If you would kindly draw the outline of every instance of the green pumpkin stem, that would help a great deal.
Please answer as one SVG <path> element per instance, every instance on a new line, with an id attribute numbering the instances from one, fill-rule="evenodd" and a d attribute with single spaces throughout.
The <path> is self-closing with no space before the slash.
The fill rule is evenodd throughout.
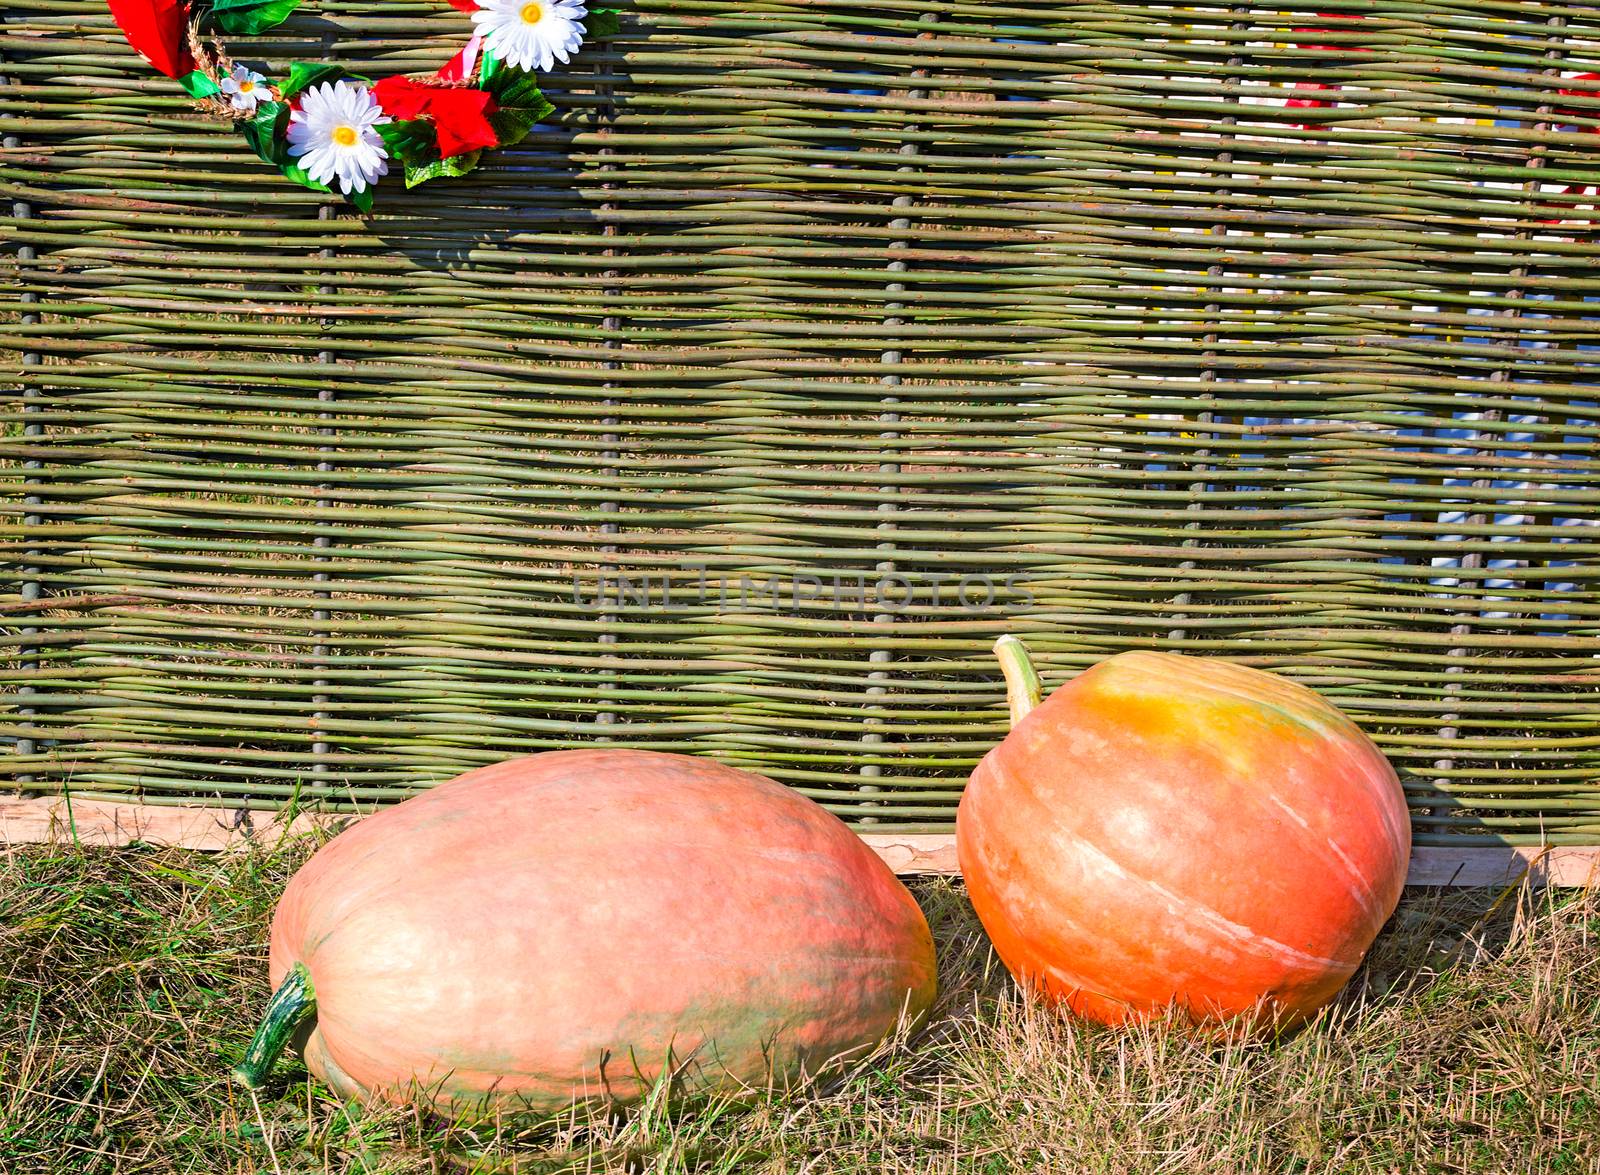
<path id="1" fill-rule="evenodd" d="M 1024 643 L 1013 635 L 1003 635 L 997 641 L 993 650 L 1000 663 L 1007 686 L 1007 696 L 1012 726 L 1016 726 L 1030 712 L 1039 705 L 1042 697 L 1042 684 Z"/>
<path id="2" fill-rule="evenodd" d="M 232 1071 L 233 1078 L 253 1090 L 263 1085 L 270 1070 L 297 1027 L 315 1012 L 316 1000 L 310 973 L 303 963 L 295 963 L 269 1002 L 262 1020 L 241 1061 Z"/>

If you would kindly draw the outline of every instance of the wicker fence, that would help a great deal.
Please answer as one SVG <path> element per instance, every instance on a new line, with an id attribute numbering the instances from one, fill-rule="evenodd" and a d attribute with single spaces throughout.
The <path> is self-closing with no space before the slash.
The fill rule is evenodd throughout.
<path id="1" fill-rule="evenodd" d="M 509 755 L 589 741 L 689 750 L 766 771 L 865 827 L 948 828 L 966 771 L 1005 730 L 1002 690 L 987 648 L 1005 630 L 1027 638 L 1051 684 L 1117 649 L 1151 647 L 1236 658 L 1324 690 L 1369 727 L 1404 775 L 1423 843 L 1480 835 L 1600 841 L 1600 196 L 1600 33 L 1595 4 L 1438 0 L 1234 4 L 646 0 L 622 7 L 621 31 L 549 79 L 552 123 L 466 180 L 384 192 L 372 219 L 281 180 L 126 49 L 100 0 L 6 0 L 2 51 L 8 302 L 0 333 L 7 372 L 5 625 L 9 778 L 29 792 L 270 807 L 291 796 L 366 805 Z M 234 54 L 269 62 L 327 55 L 371 76 L 436 67 L 461 43 L 464 18 L 439 1 L 315 5 Z"/>

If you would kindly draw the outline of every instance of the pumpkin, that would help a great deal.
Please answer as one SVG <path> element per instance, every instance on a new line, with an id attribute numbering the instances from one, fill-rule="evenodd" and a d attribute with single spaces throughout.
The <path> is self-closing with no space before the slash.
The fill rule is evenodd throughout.
<path id="1" fill-rule="evenodd" d="M 730 1093 L 790 1085 L 805 1073 L 870 1050 L 903 1020 L 920 1018 L 935 997 L 935 958 L 929 927 L 914 899 L 883 862 L 837 818 L 799 794 L 761 776 L 688 755 L 605 749 L 545 753 L 475 770 L 358 823 L 317 851 L 287 886 L 271 925 L 270 976 L 279 991 L 235 1076 L 257 1086 L 290 1036 L 299 1037 L 307 1067 L 342 1097 L 428 1104 L 440 1109 L 503 1108 L 549 1113 L 581 1100 L 631 1100 L 668 1073 L 679 1088 Z"/>
<path id="2" fill-rule="evenodd" d="M 1408 810 L 1396 774 L 1377 747 L 1340 711 L 1307 688 L 1262 671 L 1215 659 L 1145 651 L 1121 653 L 1097 664 L 1039 703 L 1038 679 L 1020 642 L 1006 636 L 997 646 L 1008 681 L 1014 728 L 977 766 L 959 804 L 956 852 L 971 900 L 1000 957 L 1017 979 L 1083 1016 L 1113 1024 L 1178 1008 L 1196 1022 L 1239 1020 L 1246 1026 L 1299 1023 L 1332 998 L 1352 974 L 1397 903 L 1405 879 L 1410 837 Z"/>

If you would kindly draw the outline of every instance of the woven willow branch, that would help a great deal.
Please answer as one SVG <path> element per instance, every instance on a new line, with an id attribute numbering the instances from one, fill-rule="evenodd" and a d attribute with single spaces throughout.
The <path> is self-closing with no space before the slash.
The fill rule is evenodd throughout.
<path id="1" fill-rule="evenodd" d="M 1005 702 L 988 647 L 1012 630 L 1036 649 L 1047 686 L 1130 646 L 1235 658 L 1316 687 L 1364 724 L 1404 775 L 1420 841 L 1446 849 L 1489 839 L 1595 844 L 1600 823 L 1600 102 L 1574 76 L 1600 70 L 1600 10 L 1591 3 L 1361 3 L 1361 31 L 1328 31 L 1327 0 L 1198 8 L 1149 3 L 949 3 L 827 0 L 642 0 L 556 80 L 558 120 L 466 181 L 408 192 L 402 208 L 366 220 L 279 181 L 127 51 L 98 0 L 11 0 L 1 38 L 0 183 L 6 197 L 4 274 L 22 312 L 0 320 L 0 362 L 20 396 L 0 414 L 0 529 L 41 600 L 0 585 L 5 763 L 42 793 L 269 810 L 297 795 L 346 810 L 398 799 L 485 761 L 603 741 L 703 753 L 764 772 L 887 834 L 947 832 L 967 772 L 1005 732 Z M 460 47 L 462 13 L 353 0 L 259 40 L 272 76 L 336 38 L 341 64 L 363 76 L 432 72 Z M 800 573 L 827 579 L 829 596 L 780 607 L 740 602 L 739 585 Z M 911 607 L 831 597 L 882 562 L 917 579 Z M 962 577 L 996 578 L 993 605 L 964 607 Z"/>

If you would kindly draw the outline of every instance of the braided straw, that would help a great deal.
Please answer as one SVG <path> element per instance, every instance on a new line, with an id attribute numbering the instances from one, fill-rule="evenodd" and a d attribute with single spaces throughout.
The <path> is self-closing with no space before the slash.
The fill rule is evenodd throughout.
<path id="1" fill-rule="evenodd" d="M 234 70 L 234 62 L 221 39 L 213 35 L 209 47 L 201 35 L 198 19 L 189 24 L 187 32 L 187 44 L 198 70 L 217 85 Z M 223 96 L 213 96 L 195 100 L 195 108 L 207 117 L 230 122 L 240 121 L 244 112 L 236 110 Z M 279 100 L 282 94 L 274 85 L 271 89 L 273 101 Z"/>

